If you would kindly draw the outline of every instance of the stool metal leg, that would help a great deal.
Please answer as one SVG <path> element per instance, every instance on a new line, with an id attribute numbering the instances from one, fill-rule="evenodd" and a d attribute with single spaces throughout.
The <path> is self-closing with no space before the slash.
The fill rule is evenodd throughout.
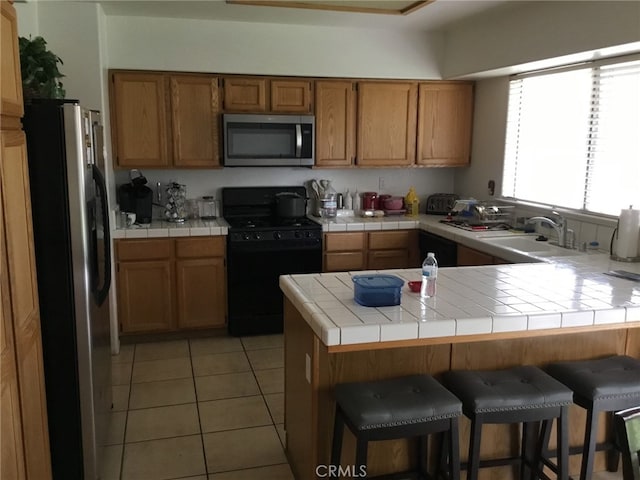
<path id="1" fill-rule="evenodd" d="M 568 480 L 568 475 L 569 463 L 568 459 L 569 455 L 569 444 L 568 419 L 569 411 L 568 406 L 562 406 L 560 416 L 557 420 L 557 461 L 558 469 L 557 478 L 560 480 Z M 543 448 L 547 448 L 546 444 Z"/>
<path id="2" fill-rule="evenodd" d="M 423 475 L 428 469 L 427 461 L 428 441 L 428 435 L 418 437 L 418 466 L 417 470 Z"/>
<path id="3" fill-rule="evenodd" d="M 477 480 L 479 473 L 480 451 L 482 424 L 482 416 L 477 415 L 472 419 L 469 451 L 468 466 L 468 475 L 467 480 Z"/>
<path id="4" fill-rule="evenodd" d="M 618 470 L 620 457 L 620 447 L 616 439 L 614 428 L 614 412 L 608 412 L 606 420 L 607 422 L 607 437 L 606 441 L 612 443 L 615 447 L 607 450 L 606 457 L 606 467 L 609 472 L 615 472 Z"/>
<path id="5" fill-rule="evenodd" d="M 587 416 L 582 462 L 580 480 L 590 480 L 592 476 L 596 442 L 597 426 L 597 418 L 598 412 L 595 408 L 587 409 Z"/>
<path id="6" fill-rule="evenodd" d="M 332 446 L 331 457 L 331 464 L 336 466 L 340 464 L 344 426 L 344 421 L 343 417 L 342 412 L 339 406 L 336 406 L 334 425 Z"/>
<path id="7" fill-rule="evenodd" d="M 460 480 L 460 454 L 458 422 L 458 417 L 450 419 L 450 429 L 448 433 L 449 443 L 449 449 L 450 467 L 449 465 L 450 480 Z"/>
<path id="8" fill-rule="evenodd" d="M 355 467 L 357 472 L 363 471 L 363 469 L 366 469 L 367 463 L 368 444 L 368 440 L 359 435 L 356 435 L 357 444 L 356 445 L 356 450 Z"/>

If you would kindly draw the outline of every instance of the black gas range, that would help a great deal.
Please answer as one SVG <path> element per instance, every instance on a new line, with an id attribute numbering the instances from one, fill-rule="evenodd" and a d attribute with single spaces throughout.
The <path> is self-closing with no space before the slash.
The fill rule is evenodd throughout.
<path id="1" fill-rule="evenodd" d="M 242 187 L 226 188 L 222 190 L 222 200 L 223 216 L 230 226 L 227 238 L 228 316 L 229 333 L 236 336 L 275 333 L 283 332 L 283 296 L 279 286 L 279 275 L 305 273 L 319 273 L 322 267 L 322 226 L 307 217 L 285 218 L 276 216 L 276 194 L 287 192 L 306 196 L 305 187 L 290 186 L 286 187 Z"/>

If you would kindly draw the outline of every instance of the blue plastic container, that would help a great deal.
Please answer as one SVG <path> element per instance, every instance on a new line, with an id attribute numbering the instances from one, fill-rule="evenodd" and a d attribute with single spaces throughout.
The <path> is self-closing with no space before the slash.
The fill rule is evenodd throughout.
<path id="1" fill-rule="evenodd" d="M 390 306 L 399 305 L 401 300 L 401 289 L 405 282 L 398 277 L 392 275 L 376 274 L 372 275 L 357 275 L 352 277 L 354 284 L 354 298 L 357 303 L 364 306 L 373 307 Z"/>

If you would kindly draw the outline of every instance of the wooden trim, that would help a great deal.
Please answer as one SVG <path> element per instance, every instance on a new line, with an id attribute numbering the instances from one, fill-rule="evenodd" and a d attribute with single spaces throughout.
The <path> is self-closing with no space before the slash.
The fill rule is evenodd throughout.
<path id="1" fill-rule="evenodd" d="M 424 0 L 412 2 L 408 5 L 396 10 L 370 7 L 361 7 L 346 5 L 327 4 L 296 1 L 274 0 L 225 0 L 229 4 L 275 7 L 296 8 L 326 11 L 335 11 L 357 13 L 367 13 L 391 15 L 407 15 L 435 1 L 436 0 Z"/>

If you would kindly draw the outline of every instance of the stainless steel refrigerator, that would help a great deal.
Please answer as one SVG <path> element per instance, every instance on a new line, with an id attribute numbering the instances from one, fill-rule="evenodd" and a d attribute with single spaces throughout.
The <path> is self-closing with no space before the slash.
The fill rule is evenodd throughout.
<path id="1" fill-rule="evenodd" d="M 23 124 L 27 140 L 35 249 L 41 319 L 48 421 L 54 479 L 74 480 L 79 479 L 94 480 L 100 478 L 103 448 L 106 444 L 112 408 L 109 302 L 107 298 L 111 283 L 111 267 L 108 206 L 104 173 L 103 130 L 99 112 L 84 109 L 74 100 L 34 100 L 25 105 Z"/>

